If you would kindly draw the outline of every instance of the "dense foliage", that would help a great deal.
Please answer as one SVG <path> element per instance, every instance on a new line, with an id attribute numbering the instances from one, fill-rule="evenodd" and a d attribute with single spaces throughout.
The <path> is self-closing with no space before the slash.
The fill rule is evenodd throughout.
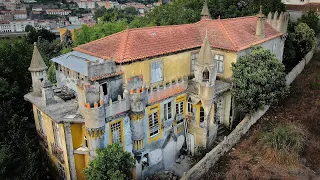
<path id="1" fill-rule="evenodd" d="M 104 22 L 115 22 L 121 20 L 126 19 L 129 24 L 138 14 L 138 11 L 134 8 L 136 7 L 127 7 L 123 9 L 117 9 L 119 8 L 111 9 L 107 9 L 103 7 L 98 9 L 97 9 L 94 14 L 94 18 L 97 20 Z"/>
<path id="2" fill-rule="evenodd" d="M 304 12 L 301 17 L 301 18 L 298 19 L 298 24 L 301 23 L 305 23 L 312 29 L 317 33 L 319 32 L 319 25 L 318 23 L 320 19 L 319 20 L 319 16 L 317 12 L 312 10 L 306 12 Z"/>
<path id="3" fill-rule="evenodd" d="M 232 68 L 234 79 L 235 87 L 233 90 L 233 94 L 239 108 L 241 112 L 252 112 L 256 110 L 265 105 L 270 105 L 278 101 L 278 99 L 284 97 L 287 91 L 286 84 L 284 69 L 284 65 L 275 57 L 275 55 L 268 50 L 261 47 L 253 47 L 251 53 L 240 57 L 237 63 L 232 63 Z"/>
<path id="4" fill-rule="evenodd" d="M 298 52 L 302 57 L 301 58 L 305 55 L 316 46 L 317 42 L 317 39 L 316 39 L 314 30 L 310 28 L 309 27 L 307 24 L 303 23 L 299 23 L 295 28 L 295 41 Z"/>
<path id="5" fill-rule="evenodd" d="M 24 94 L 29 92 L 31 84 L 31 77 L 28 68 L 31 61 L 33 46 L 28 44 L 25 39 L 9 39 L 7 40 L 0 40 L 0 93 L 0 119 L 1 123 L 0 130 L 0 179 L 47 179 L 46 165 L 41 153 L 41 149 L 37 137 L 30 104 L 23 99 Z"/>
<path id="6" fill-rule="evenodd" d="M 112 22 L 100 23 L 94 26 L 83 26 L 80 31 L 76 31 L 75 36 L 75 45 L 77 46 L 94 40 L 113 34 L 121 31 L 127 28 L 127 24 L 126 21 L 121 21 L 119 22 L 114 23 Z"/>
<path id="7" fill-rule="evenodd" d="M 44 29 L 36 30 L 33 26 L 29 25 L 27 25 L 25 29 L 26 32 L 28 32 L 27 37 L 27 41 L 31 44 L 38 41 L 40 38 L 43 39 L 47 40 L 47 41 L 51 42 L 56 39 L 56 35 L 48 30 Z"/>
<path id="8" fill-rule="evenodd" d="M 123 151 L 123 148 L 118 144 L 112 144 L 103 149 L 99 149 L 97 152 L 97 157 L 89 163 L 89 165 L 84 171 L 87 180 L 124 180 L 131 179 L 131 169 L 133 168 L 135 164 L 135 160 L 133 156 L 128 152 Z"/>
<path id="9" fill-rule="evenodd" d="M 318 21 L 318 16 L 311 15 L 309 14 L 313 14 L 313 12 L 306 12 L 304 13 L 305 17 L 298 20 L 298 24 L 293 22 L 289 21 L 288 32 L 288 34 L 285 42 L 283 63 L 284 63 L 286 67 L 286 71 L 289 71 L 298 64 L 311 49 L 315 47 L 317 43 L 316 32 L 311 28 L 307 25 L 307 23 L 312 26 L 316 27 L 314 21 Z"/>

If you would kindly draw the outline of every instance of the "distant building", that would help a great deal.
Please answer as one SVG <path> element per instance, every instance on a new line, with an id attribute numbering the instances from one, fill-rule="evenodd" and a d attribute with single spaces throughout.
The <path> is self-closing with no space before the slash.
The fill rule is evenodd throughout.
<path id="1" fill-rule="evenodd" d="M 121 5 L 121 9 L 123 9 L 127 7 L 135 7 L 136 9 L 139 13 L 140 14 L 145 14 L 147 9 L 146 5 L 145 5 L 141 3 L 129 2 L 131 3 L 127 3 L 123 5 Z"/>
<path id="2" fill-rule="evenodd" d="M 5 10 L 0 10 L 0 14 L 4 14 L 3 15 L 8 17 L 11 16 L 12 16 L 14 20 L 20 20 L 27 19 L 27 12 L 22 10 L 15 10 L 11 11 Z"/>
<path id="3" fill-rule="evenodd" d="M 16 21 L 11 21 L 10 24 L 12 31 L 10 32 L 23 32 L 25 31 L 25 27 L 28 25 L 35 27 L 35 21 L 33 20 L 14 20 Z"/>
<path id="4" fill-rule="evenodd" d="M 286 5 L 287 11 L 290 15 L 290 19 L 295 22 L 302 16 L 303 12 L 308 12 L 306 11 L 312 10 L 316 12 L 320 15 L 320 0 L 306 0 L 302 1 L 298 0 L 285 0 L 285 2 L 284 2 Z"/>
<path id="5" fill-rule="evenodd" d="M 93 9 L 97 7 L 97 3 L 96 2 L 100 0 L 76 0 L 73 2 L 76 2 L 79 8 L 88 9 Z"/>
<path id="6" fill-rule="evenodd" d="M 2 21 L 4 20 L 0 21 L 0 33 L 3 33 L 12 32 L 11 25 L 10 27 L 10 22 L 8 21 Z"/>
<path id="7" fill-rule="evenodd" d="M 320 3 L 320 0 L 283 0 L 281 1 L 285 4 L 296 5 L 304 5 L 310 3 Z"/>
<path id="8" fill-rule="evenodd" d="M 106 9 L 119 8 L 120 8 L 120 4 L 118 2 L 114 1 L 106 1 L 104 6 Z"/>
<path id="9" fill-rule="evenodd" d="M 60 40 L 63 40 L 63 37 L 66 32 L 69 31 L 71 32 L 72 38 L 74 41 L 75 31 L 81 28 L 83 26 L 81 25 L 70 25 L 61 27 L 58 28 L 60 36 Z"/>
<path id="10" fill-rule="evenodd" d="M 71 10 L 57 9 L 47 9 L 46 12 L 46 14 L 51 15 L 58 15 L 65 16 L 70 14 L 71 12 Z"/>

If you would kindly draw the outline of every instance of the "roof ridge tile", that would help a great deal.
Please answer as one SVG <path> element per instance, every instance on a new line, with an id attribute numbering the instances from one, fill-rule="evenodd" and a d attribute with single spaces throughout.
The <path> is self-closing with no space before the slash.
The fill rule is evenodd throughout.
<path id="1" fill-rule="evenodd" d="M 227 36 L 231 42 L 235 49 L 236 51 L 237 47 L 230 36 L 223 24 L 221 22 L 219 18 L 218 21 L 220 25 L 223 29 L 225 32 Z"/>

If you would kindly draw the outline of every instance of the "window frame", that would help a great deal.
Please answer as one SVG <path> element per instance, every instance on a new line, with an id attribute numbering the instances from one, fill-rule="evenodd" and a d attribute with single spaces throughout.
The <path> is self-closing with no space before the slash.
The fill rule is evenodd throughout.
<path id="1" fill-rule="evenodd" d="M 61 135 L 60 133 L 59 124 L 53 121 L 52 122 L 52 127 L 54 139 L 55 144 L 60 148 L 62 149 Z"/>
<path id="2" fill-rule="evenodd" d="M 46 133 L 44 123 L 42 112 L 37 108 L 36 107 L 37 113 L 38 122 L 39 126 L 39 130 L 43 132 L 42 133 L 46 134 L 44 133 Z"/>
<path id="3" fill-rule="evenodd" d="M 192 101 L 190 97 L 189 97 L 187 101 L 187 112 L 189 113 L 193 113 Z"/>
<path id="4" fill-rule="evenodd" d="M 177 115 L 184 114 L 184 101 L 178 101 L 180 102 L 176 102 L 176 113 Z"/>
<path id="5" fill-rule="evenodd" d="M 164 116 L 165 120 L 170 120 L 172 117 L 172 102 L 170 101 L 164 104 Z"/>
<path id="6" fill-rule="evenodd" d="M 216 54 L 215 53 L 214 58 L 217 62 L 217 72 L 222 74 L 223 72 L 224 74 L 224 59 L 225 59 L 224 55 L 220 54 Z M 219 64 L 221 64 L 221 70 L 220 72 Z"/>
<path id="7" fill-rule="evenodd" d="M 157 61 L 152 61 L 150 64 L 150 80 L 151 84 L 158 83 L 158 82 L 162 82 L 164 78 L 163 73 L 163 69 L 164 69 L 163 65 L 163 61 L 161 60 L 155 60 Z M 153 79 L 153 77 L 155 77 L 158 75 L 154 75 L 155 72 L 156 74 L 159 73 L 161 74 L 160 77 L 157 77 L 157 79 Z M 153 69 L 153 66 L 158 66 L 153 64 L 157 64 L 155 63 L 159 64 L 159 67 L 155 69 Z"/>
<path id="8" fill-rule="evenodd" d="M 123 147 L 124 147 L 124 139 L 125 141 L 124 137 L 123 124 L 123 120 L 121 119 L 117 119 L 119 120 L 116 120 L 112 122 L 109 123 L 110 139 L 110 144 L 112 144 L 117 143 Z M 120 142 L 116 141 L 118 142 L 113 142 L 113 132 L 114 132 L 112 128 L 113 128 L 112 126 L 116 124 L 118 124 L 119 122 L 119 135 L 118 135 L 121 141 Z"/>
<path id="9" fill-rule="evenodd" d="M 202 105 L 200 105 L 199 114 L 199 122 L 200 124 L 204 122 L 205 120 L 205 114 L 204 109 Z M 203 113 L 203 116 L 201 116 L 201 113 Z M 200 120 L 203 119 L 202 121 Z"/>
<path id="10" fill-rule="evenodd" d="M 161 137 L 162 133 L 161 124 L 162 123 L 161 119 L 160 108 L 160 104 L 155 104 L 157 105 L 149 106 L 148 109 L 148 122 L 147 120 L 148 126 L 148 143 L 150 143 L 157 140 Z M 155 123 L 154 118 L 155 117 L 154 114 L 155 114 L 159 115 L 157 117 L 158 119 L 157 124 Z M 150 131 L 154 129 L 152 128 L 157 128 L 158 133 L 152 134 L 156 131 Z M 151 116 L 152 123 L 151 123 L 150 118 Z M 151 128 L 150 126 L 151 125 Z"/>
<path id="11" fill-rule="evenodd" d="M 199 54 L 199 51 L 195 51 L 197 52 L 191 52 L 191 56 L 190 69 L 190 73 L 193 74 L 195 70 L 195 63 L 198 58 Z"/>

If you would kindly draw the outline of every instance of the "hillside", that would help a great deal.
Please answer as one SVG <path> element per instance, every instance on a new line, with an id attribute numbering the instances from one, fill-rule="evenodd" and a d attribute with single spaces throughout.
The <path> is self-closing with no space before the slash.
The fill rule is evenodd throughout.
<path id="1" fill-rule="evenodd" d="M 320 177 L 320 95 L 320 52 L 317 52 L 311 61 L 293 83 L 291 86 L 289 96 L 276 107 L 269 110 L 258 122 L 243 139 L 239 144 L 235 146 L 229 154 L 221 158 L 220 160 L 203 179 L 236 179 L 238 180 L 247 179 L 319 179 Z M 293 154 L 285 154 L 281 149 L 268 149 L 261 139 L 270 132 L 275 133 L 275 127 L 294 126 L 296 132 L 302 135 L 302 149 L 296 156 Z M 279 142 L 279 139 L 274 140 Z"/>

